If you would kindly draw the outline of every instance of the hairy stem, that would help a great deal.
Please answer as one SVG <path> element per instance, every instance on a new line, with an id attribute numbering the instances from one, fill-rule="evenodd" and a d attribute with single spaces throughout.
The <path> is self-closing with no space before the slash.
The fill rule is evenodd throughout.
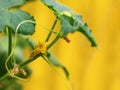
<path id="1" fill-rule="evenodd" d="M 50 36 L 51 36 L 56 24 L 57 24 L 58 19 L 56 18 L 52 26 L 51 30 L 48 35 L 46 39 L 46 43 L 50 38 Z"/>
<path id="2" fill-rule="evenodd" d="M 52 42 L 48 45 L 47 49 L 51 48 L 58 40 L 60 38 L 59 33 Z"/>
<path id="3" fill-rule="evenodd" d="M 37 58 L 41 56 L 41 54 L 39 54 L 37 55 L 32 58 L 27 60 L 20 64 L 18 65 L 21 67 L 23 67 L 28 64 L 32 62 L 37 59 Z"/>

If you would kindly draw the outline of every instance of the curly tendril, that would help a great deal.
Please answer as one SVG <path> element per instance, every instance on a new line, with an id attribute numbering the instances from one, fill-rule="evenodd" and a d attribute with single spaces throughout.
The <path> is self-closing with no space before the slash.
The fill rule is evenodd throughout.
<path id="1" fill-rule="evenodd" d="M 16 45 L 17 39 L 17 37 L 18 31 L 21 25 L 25 23 L 32 23 L 36 24 L 36 22 L 31 20 L 23 20 L 25 21 L 21 21 L 17 26 L 15 32 L 15 37 L 13 47 L 11 52 L 7 58 L 5 64 L 6 69 L 9 75 L 10 76 L 20 80 L 25 80 L 26 81 L 28 79 L 24 79 L 19 77 L 14 74 L 17 74 L 10 71 L 14 71 L 14 66 L 12 70 L 9 69 L 7 64 L 10 59 L 14 53 Z M 40 26 L 49 31 L 55 34 L 59 34 L 58 33 L 49 29 L 45 26 L 39 23 Z M 7 28 L 6 28 L 7 30 L 9 29 Z"/>
<path id="2" fill-rule="evenodd" d="M 36 22 L 31 20 L 26 20 L 21 22 L 20 22 L 16 28 L 15 33 L 15 37 L 13 47 L 11 52 L 7 58 L 5 64 L 5 66 L 9 75 L 10 76 L 20 80 L 24 80 L 25 81 L 29 79 L 25 79 L 17 76 L 14 74 L 18 74 L 16 72 L 12 72 L 16 69 L 17 69 L 19 68 L 14 68 L 14 66 L 12 70 L 9 70 L 8 65 L 7 64 L 10 59 L 14 53 L 16 45 L 17 39 L 17 34 L 19 29 L 22 24 L 26 23 L 30 22 L 28 23 L 32 23 L 36 24 Z M 6 28 L 7 30 L 9 29 L 7 28 Z"/>

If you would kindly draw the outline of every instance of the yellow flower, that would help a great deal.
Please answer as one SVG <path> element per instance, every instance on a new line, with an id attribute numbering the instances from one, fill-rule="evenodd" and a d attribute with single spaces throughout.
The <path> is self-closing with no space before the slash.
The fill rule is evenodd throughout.
<path id="1" fill-rule="evenodd" d="M 47 44 L 48 43 L 44 42 L 39 41 L 38 43 L 34 48 L 34 53 L 35 55 L 40 53 L 45 54 L 47 53 Z"/>

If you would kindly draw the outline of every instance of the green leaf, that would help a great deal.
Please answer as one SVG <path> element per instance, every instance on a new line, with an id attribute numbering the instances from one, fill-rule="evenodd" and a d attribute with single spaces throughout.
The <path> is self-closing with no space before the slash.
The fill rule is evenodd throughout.
<path id="1" fill-rule="evenodd" d="M 34 20 L 32 16 L 30 16 L 30 14 L 24 11 L 19 10 L 15 10 L 11 12 L 10 11 L 11 18 L 10 16 L 11 20 L 11 23 L 10 21 L 11 27 L 14 31 L 15 31 L 15 30 L 17 26 L 21 21 L 28 20 Z M 31 23 L 27 22 L 29 23 L 26 23 L 22 24 L 18 31 L 18 33 L 25 34 L 25 35 L 34 33 L 34 30 L 35 26 L 34 28 L 35 24 Z M 10 25 L 9 24 L 9 26 L 10 26 Z"/>
<path id="2" fill-rule="evenodd" d="M 53 54 L 49 51 L 47 54 L 48 59 L 50 63 L 57 67 L 58 67 L 62 68 L 67 78 L 69 78 L 69 73 L 65 66 L 64 66 L 57 60 Z"/>
<path id="3" fill-rule="evenodd" d="M 34 18 L 27 12 L 20 10 L 9 10 L 9 9 L 14 7 L 23 5 L 26 1 L 27 0 L 0 0 L 0 32 L 4 31 L 6 26 L 9 27 L 15 32 L 16 28 L 20 22 L 27 20 L 31 20 L 34 21 Z M 35 30 L 35 24 L 31 23 L 26 23 L 22 24 L 18 31 L 18 33 L 26 35 L 31 34 L 33 34 Z"/>
<path id="4" fill-rule="evenodd" d="M 82 17 L 78 14 L 73 11 L 62 4 L 61 4 L 58 2 L 54 0 L 41 0 L 41 2 L 45 4 L 50 10 L 52 10 L 55 15 L 60 21 L 61 27 L 60 36 L 61 38 L 66 36 L 68 33 L 72 33 L 77 31 L 80 32 L 86 36 L 91 43 L 92 46 L 97 46 L 97 44 L 92 33 L 91 34 L 91 30 L 89 30 L 88 26 L 82 22 Z"/>
<path id="5" fill-rule="evenodd" d="M 8 19 L 10 16 L 8 12 L 6 11 L 8 10 L 0 10 L 0 32 L 4 30 L 6 26 L 7 24 L 8 26 L 9 20 Z"/>
<path id="6" fill-rule="evenodd" d="M 25 4 L 26 0 L 0 0 L 0 8 L 3 9 L 14 8 L 12 7 L 20 6 L 24 4 Z"/>

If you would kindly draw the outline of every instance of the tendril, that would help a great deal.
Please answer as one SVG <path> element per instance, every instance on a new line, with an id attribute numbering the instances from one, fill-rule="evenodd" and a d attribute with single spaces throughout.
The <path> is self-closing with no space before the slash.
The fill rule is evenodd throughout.
<path id="1" fill-rule="evenodd" d="M 21 21 L 17 26 L 15 32 L 15 37 L 12 49 L 11 53 L 9 55 L 6 60 L 5 65 L 7 71 L 9 75 L 10 76 L 20 80 L 24 80 L 25 81 L 29 79 L 26 79 L 19 77 L 12 73 L 11 74 L 11 70 L 9 69 L 7 64 L 10 59 L 14 53 L 17 41 L 17 37 L 18 31 L 21 25 L 25 23 L 32 23 L 36 24 L 36 22 L 31 20 L 23 20 L 25 21 Z M 42 27 L 51 32 L 55 34 L 59 34 L 58 33 L 53 31 L 49 29 L 45 26 L 39 23 L 41 27 Z M 14 63 L 15 63 L 15 62 L 14 61 Z M 13 67 L 13 69 L 14 69 L 14 68 Z"/>
<path id="2" fill-rule="evenodd" d="M 34 21 L 30 20 L 27 20 L 20 22 L 17 27 L 15 31 L 15 37 L 13 47 L 11 52 L 7 58 L 5 64 L 5 68 L 6 66 L 7 71 L 10 76 L 20 80 L 24 80 L 25 81 L 29 79 L 26 79 L 19 77 L 15 75 L 13 74 L 15 73 L 11 73 L 11 69 L 10 71 L 7 64 L 10 59 L 14 53 L 16 45 L 17 39 L 17 34 L 19 29 L 21 25 L 28 22 L 31 23 L 37 23 Z M 14 68 L 13 67 L 13 69 L 14 69 Z"/>
<path id="3" fill-rule="evenodd" d="M 69 90 L 73 90 L 71 85 L 69 81 L 67 81 L 69 80 L 65 78 L 61 73 L 57 71 L 55 67 L 50 63 L 48 59 L 45 55 L 41 55 L 43 59 L 47 62 L 56 73 L 64 80 L 67 85 L 69 89 Z"/>

